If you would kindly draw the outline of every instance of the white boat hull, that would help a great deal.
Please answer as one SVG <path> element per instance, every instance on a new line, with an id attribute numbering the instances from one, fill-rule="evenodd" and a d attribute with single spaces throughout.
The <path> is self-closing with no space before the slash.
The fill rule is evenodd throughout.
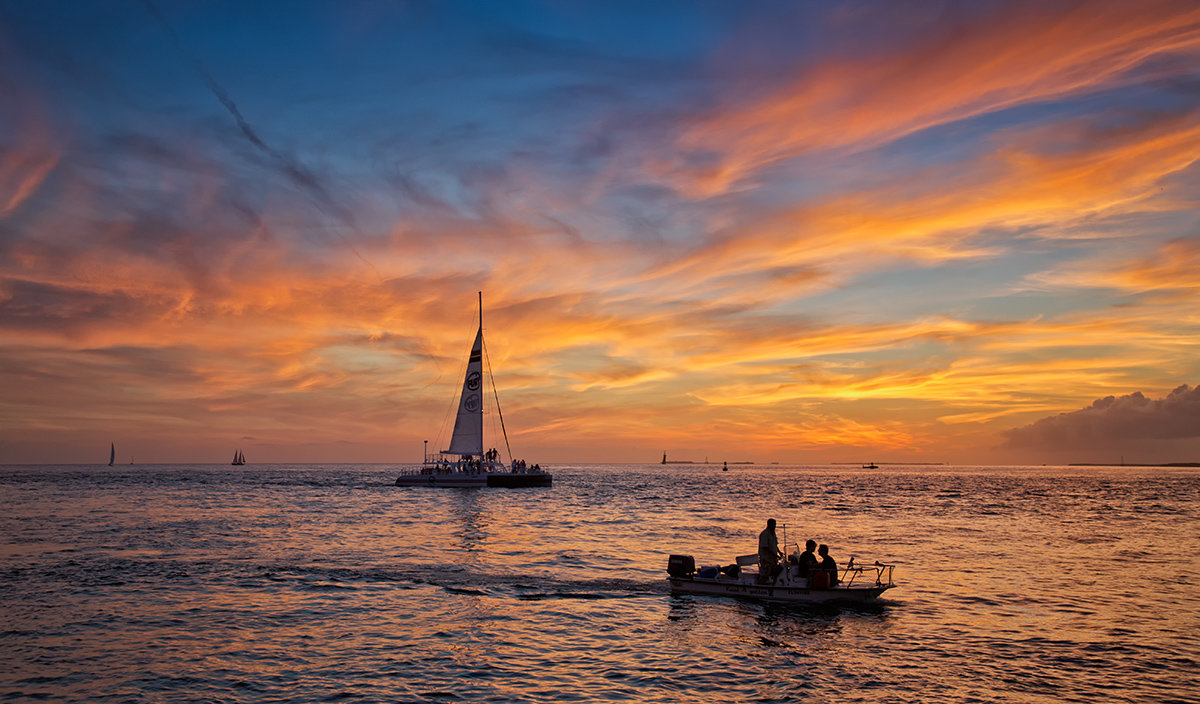
<path id="1" fill-rule="evenodd" d="M 893 586 L 891 565 L 876 562 L 869 566 L 851 564 L 840 571 L 814 569 L 811 575 L 803 574 L 799 565 L 799 549 L 787 561 L 772 570 L 770 579 L 757 572 L 744 571 L 741 567 L 759 563 L 758 555 L 738 556 L 735 564 L 727 567 L 711 566 L 697 569 L 692 555 L 673 554 L 669 557 L 667 570 L 672 593 L 709 596 L 721 596 L 784 603 L 862 603 L 874 600 Z"/>
<path id="2" fill-rule="evenodd" d="M 793 603 L 860 603 L 872 601 L 894 585 L 883 585 L 819 588 L 783 585 L 761 585 L 736 579 L 708 579 L 696 577 L 670 577 L 671 593 L 709 596 L 723 596 L 772 602 Z"/>

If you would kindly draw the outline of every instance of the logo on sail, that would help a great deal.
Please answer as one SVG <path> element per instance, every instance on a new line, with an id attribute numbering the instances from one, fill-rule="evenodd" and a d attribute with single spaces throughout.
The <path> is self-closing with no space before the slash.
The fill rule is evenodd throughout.
<path id="1" fill-rule="evenodd" d="M 465 385 L 467 389 L 474 391 L 479 389 L 481 384 L 481 374 L 476 371 L 472 371 L 466 378 Z"/>
<path id="2" fill-rule="evenodd" d="M 466 410 L 473 413 L 479 410 L 481 406 L 481 400 L 479 394 L 471 394 L 464 397 L 463 401 L 463 405 Z"/>

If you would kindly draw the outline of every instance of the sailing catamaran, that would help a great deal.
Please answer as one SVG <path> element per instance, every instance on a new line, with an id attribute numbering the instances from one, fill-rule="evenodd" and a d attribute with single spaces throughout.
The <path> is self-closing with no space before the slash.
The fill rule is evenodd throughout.
<path id="1" fill-rule="evenodd" d="M 231 463 L 231 465 L 239 466 L 246 464 L 245 460 L 244 455 L 240 449 L 235 450 L 235 454 Z"/>
<path id="2" fill-rule="evenodd" d="M 449 448 L 433 455 L 426 451 L 421 469 L 403 473 L 396 480 L 396 486 L 485 487 L 539 487 L 552 485 L 552 475 L 536 465 L 527 465 L 524 460 L 511 459 L 507 466 L 501 461 L 499 451 L 494 448 L 485 450 L 483 428 L 484 370 L 483 364 L 485 355 L 482 328 L 482 295 L 480 291 L 479 327 L 472 346 L 460 395 L 457 415 Z M 498 396 L 493 385 L 493 394 L 497 400 L 497 410 L 507 450 L 507 437 L 498 405 Z"/>

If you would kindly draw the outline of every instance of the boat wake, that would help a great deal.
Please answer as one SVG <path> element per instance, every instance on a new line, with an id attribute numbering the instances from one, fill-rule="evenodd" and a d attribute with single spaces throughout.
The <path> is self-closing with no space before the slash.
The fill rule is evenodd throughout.
<path id="1" fill-rule="evenodd" d="M 556 600 L 593 600 L 639 598 L 668 594 L 668 585 L 661 581 L 644 581 L 615 578 L 589 579 L 558 579 L 540 575 L 491 573 L 460 567 L 441 575 L 431 575 L 429 569 L 409 567 L 354 569 L 291 566 L 264 568 L 262 575 L 276 582 L 292 581 L 301 589 L 327 590 L 332 589 L 378 589 L 381 585 L 410 589 L 433 587 L 453 594 L 525 601 Z"/>

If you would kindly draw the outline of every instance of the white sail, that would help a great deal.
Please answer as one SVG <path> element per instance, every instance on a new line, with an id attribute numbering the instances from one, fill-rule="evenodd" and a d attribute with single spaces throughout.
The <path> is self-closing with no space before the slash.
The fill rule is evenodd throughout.
<path id="1" fill-rule="evenodd" d="M 483 397 L 482 326 L 480 326 L 471 351 L 462 388 L 458 410 L 450 446 L 445 452 L 446 454 L 482 456 L 483 450 Z"/>

